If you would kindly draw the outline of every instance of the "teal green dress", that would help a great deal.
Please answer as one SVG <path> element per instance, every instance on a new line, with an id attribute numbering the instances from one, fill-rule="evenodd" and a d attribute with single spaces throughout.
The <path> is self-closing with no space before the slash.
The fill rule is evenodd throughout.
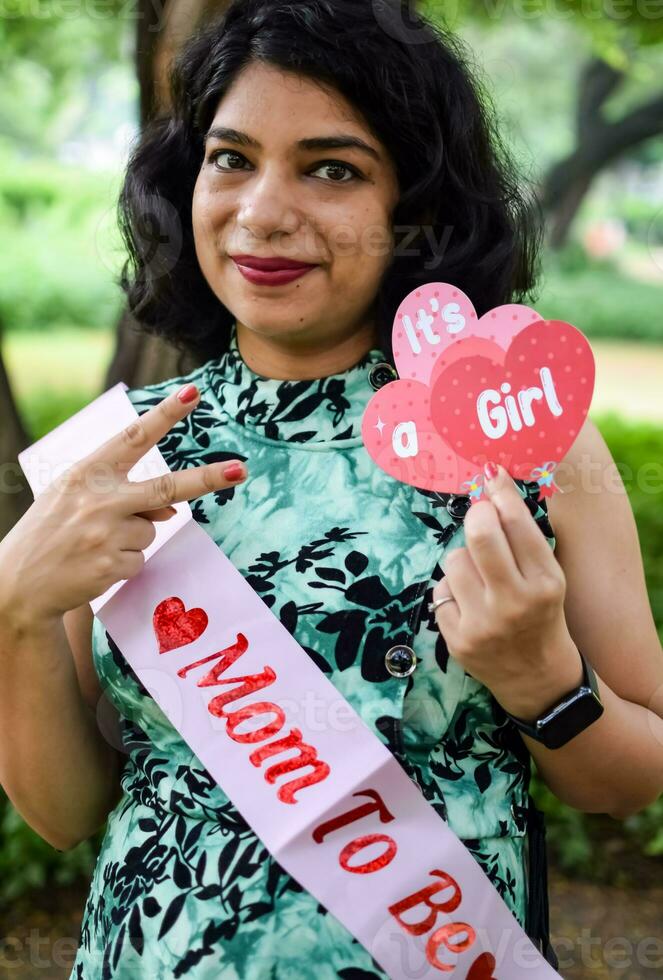
<path id="1" fill-rule="evenodd" d="M 529 795 L 530 756 L 515 728 L 487 688 L 470 676 L 451 656 L 428 608 L 446 550 L 464 545 L 463 517 L 467 499 L 417 489 L 392 479 L 372 461 L 361 441 L 361 420 L 383 352 L 374 348 L 349 370 L 316 380 L 286 381 L 256 376 L 241 358 L 233 330 L 229 351 L 186 375 L 127 392 L 139 415 L 189 380 L 202 391 L 199 405 L 157 444 L 172 470 L 238 458 L 247 462 L 249 477 L 242 485 L 190 500 L 194 519 L 210 535 L 272 611 L 391 752 L 482 867 L 514 915 L 537 943 L 548 942 L 542 823 Z M 143 977 L 239 980 L 365 980 L 387 976 L 362 945 L 272 857 L 153 700 L 96 616 L 93 625 L 93 658 L 103 689 L 119 711 L 126 757 L 121 777 L 123 795 L 109 816 L 86 903 L 72 977 L 88 980 Z M 551 547 L 556 543 L 535 483 L 516 484 Z M 392 676 L 385 663 L 386 652 L 400 644 L 416 653 L 416 668 L 408 676 Z"/>

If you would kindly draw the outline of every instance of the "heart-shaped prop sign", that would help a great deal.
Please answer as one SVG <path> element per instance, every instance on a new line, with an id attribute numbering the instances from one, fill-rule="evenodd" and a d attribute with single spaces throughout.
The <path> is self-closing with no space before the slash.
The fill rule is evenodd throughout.
<path id="1" fill-rule="evenodd" d="M 499 307 L 478 319 L 466 295 L 447 283 L 432 283 L 411 293 L 398 309 L 393 328 L 394 357 L 400 378 L 381 387 L 368 402 L 362 422 L 362 437 L 369 454 L 380 467 L 396 479 L 422 489 L 467 494 L 473 504 L 483 494 L 483 464 L 489 460 L 500 462 L 515 479 L 539 482 L 539 497 L 550 496 L 556 487 L 552 473 L 577 436 L 590 408 L 595 378 L 594 358 L 588 341 L 577 328 L 563 321 L 544 321 L 534 310 L 515 304 Z"/>

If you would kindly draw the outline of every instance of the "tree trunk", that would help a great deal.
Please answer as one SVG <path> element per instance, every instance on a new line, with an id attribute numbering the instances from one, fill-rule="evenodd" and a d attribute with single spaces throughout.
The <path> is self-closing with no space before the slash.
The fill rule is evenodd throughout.
<path id="1" fill-rule="evenodd" d="M 220 15 L 229 4 L 229 0 L 167 0 L 163 9 L 149 0 L 137 0 L 136 71 L 140 89 L 140 122 L 141 128 L 159 112 L 167 109 L 169 97 L 167 79 L 170 64 L 186 40 L 207 20 Z M 156 337 L 142 333 L 128 307 L 121 315 L 116 327 L 115 349 L 105 377 L 104 390 L 123 380 L 129 387 L 139 387 L 188 372 L 199 364 L 191 355 L 181 353 L 170 344 Z"/>
<path id="2" fill-rule="evenodd" d="M 0 521 L 0 540 L 6 535 L 34 500 L 17 459 L 18 454 L 30 443 L 18 411 L 2 355 L 0 351 Z"/>
<path id="3" fill-rule="evenodd" d="M 549 242 L 552 248 L 560 248 L 566 242 L 571 225 L 585 196 L 597 174 L 623 154 L 646 140 L 663 132 L 663 93 L 658 93 L 653 98 L 628 112 L 619 119 L 608 121 L 603 110 L 606 100 L 623 81 L 624 75 L 599 59 L 594 59 L 584 69 L 580 83 L 576 121 L 576 147 L 570 155 L 553 166 L 544 180 L 541 192 L 542 205 L 548 214 Z"/>

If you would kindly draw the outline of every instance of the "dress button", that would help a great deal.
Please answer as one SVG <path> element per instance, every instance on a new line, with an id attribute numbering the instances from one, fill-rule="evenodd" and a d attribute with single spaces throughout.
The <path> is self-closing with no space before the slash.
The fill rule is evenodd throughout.
<path id="1" fill-rule="evenodd" d="M 386 384 L 390 382 L 398 379 L 398 374 L 394 367 L 387 362 L 381 362 L 372 366 L 368 373 L 368 380 L 372 387 L 377 390 Z"/>
<path id="2" fill-rule="evenodd" d="M 469 496 L 465 495 L 452 495 L 446 505 L 448 513 L 455 519 L 462 520 L 465 516 L 471 504 Z"/>
<path id="3" fill-rule="evenodd" d="M 415 653 L 409 646 L 400 644 L 389 649 L 385 655 L 384 661 L 387 670 L 392 676 L 400 678 L 409 676 L 415 670 L 417 663 L 417 659 Z"/>

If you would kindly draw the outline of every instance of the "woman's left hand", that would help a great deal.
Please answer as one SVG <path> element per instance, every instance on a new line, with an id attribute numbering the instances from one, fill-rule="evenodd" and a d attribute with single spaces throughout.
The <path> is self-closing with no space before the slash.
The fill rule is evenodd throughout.
<path id="1" fill-rule="evenodd" d="M 485 685 L 508 712 L 526 720 L 532 720 L 583 681 L 582 662 L 570 636 L 564 615 L 565 575 L 508 472 L 500 465 L 494 478 L 485 478 L 486 496 L 470 507 L 464 520 L 466 546 L 451 550 L 445 559 L 443 579 L 433 589 L 433 599 L 451 595 L 455 600 L 437 607 L 435 617 L 450 654 L 474 678 Z"/>

